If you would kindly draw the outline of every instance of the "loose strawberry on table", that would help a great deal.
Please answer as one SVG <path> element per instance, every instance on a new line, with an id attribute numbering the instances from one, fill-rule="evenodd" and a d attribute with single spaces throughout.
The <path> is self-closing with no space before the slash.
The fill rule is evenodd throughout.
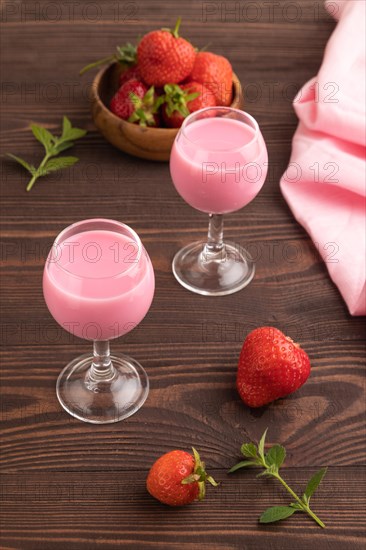
<path id="1" fill-rule="evenodd" d="M 204 462 L 201 462 L 198 452 L 192 447 L 193 454 L 180 450 L 173 450 L 163 455 L 154 463 L 149 472 L 146 483 L 148 492 L 156 499 L 165 504 L 172 506 L 181 506 L 192 503 L 195 499 L 202 500 L 205 495 L 205 483 L 208 482 L 214 486 L 218 485 L 213 478 L 206 473 Z"/>
<path id="2" fill-rule="evenodd" d="M 310 361 L 305 351 L 279 330 L 273 327 L 264 327 L 253 330 L 245 339 L 239 359 L 236 384 L 241 399 L 250 407 L 260 407 L 282 397 L 286 396 L 301 387 L 306 381 L 310 373 Z"/>
<path id="3" fill-rule="evenodd" d="M 166 29 L 153 31 L 145 35 L 141 40 L 138 46 L 137 53 L 139 70 L 143 80 L 150 85 L 159 86 L 163 86 L 168 83 L 178 83 L 188 77 L 193 68 L 196 56 L 195 48 L 186 40 L 180 37 L 178 33 L 181 20 L 179 17 L 174 30 Z"/>
<path id="4" fill-rule="evenodd" d="M 214 95 L 203 84 L 192 81 L 181 85 L 173 84 L 166 84 L 164 87 L 165 96 L 164 94 L 163 117 L 166 125 L 171 128 L 179 128 L 182 124 L 185 118 L 191 113 L 206 107 L 216 106 L 216 100 Z"/>
<path id="5" fill-rule="evenodd" d="M 229 106 L 232 101 L 232 79 L 233 73 L 231 64 L 225 57 L 208 52 L 199 52 L 196 56 L 194 65 L 190 75 L 190 79 L 201 83 L 213 93 L 216 97 L 217 105 Z"/>

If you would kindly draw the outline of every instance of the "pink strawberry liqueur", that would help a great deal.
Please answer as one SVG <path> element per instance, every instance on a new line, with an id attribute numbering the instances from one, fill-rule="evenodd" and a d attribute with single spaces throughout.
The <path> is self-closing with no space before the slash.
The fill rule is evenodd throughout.
<path id="1" fill-rule="evenodd" d="M 137 243 L 126 236 L 116 232 L 107 230 L 90 230 L 71 236 L 51 251 L 44 271 L 43 284 L 44 297 L 51 314 L 62 327 L 80 338 L 95 340 L 108 340 L 122 335 L 133 329 L 144 317 L 148 311 L 153 298 L 155 284 L 152 264 L 144 249 L 139 252 Z"/>
<path id="2" fill-rule="evenodd" d="M 238 210 L 250 202 L 259 192 L 265 180 L 268 160 L 266 146 L 259 131 L 257 141 L 255 129 L 237 120 L 219 117 L 198 120 L 183 128 L 175 141 L 170 158 L 170 169 L 173 182 L 178 192 L 186 202 L 196 209 L 208 213 L 224 214 Z"/>

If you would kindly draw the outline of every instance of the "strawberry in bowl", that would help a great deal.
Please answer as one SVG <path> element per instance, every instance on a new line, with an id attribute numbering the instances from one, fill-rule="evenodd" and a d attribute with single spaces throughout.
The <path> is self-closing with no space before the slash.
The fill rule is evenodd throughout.
<path id="1" fill-rule="evenodd" d="M 144 35 L 136 47 L 129 43 L 117 48 L 117 53 L 85 67 L 82 72 L 107 62 L 113 62 L 107 67 L 102 69 L 95 78 L 91 90 L 92 116 L 96 126 L 107 140 L 122 151 L 143 158 L 161 161 L 169 160 L 171 148 L 177 133 L 185 118 L 191 113 L 202 108 L 218 105 L 229 105 L 238 109 L 242 108 L 242 99 L 240 82 L 232 70 L 230 62 L 224 57 L 208 52 L 198 52 L 189 41 L 179 35 L 180 18 L 173 29 L 161 29 L 152 31 Z M 127 84 L 132 80 L 134 84 Z"/>
<path id="2" fill-rule="evenodd" d="M 217 105 L 215 95 L 201 83 L 192 81 L 181 85 L 173 84 L 166 84 L 164 88 L 165 93 L 162 111 L 164 122 L 168 128 L 178 128 L 182 125 L 184 118 L 191 113 L 203 108 Z"/>

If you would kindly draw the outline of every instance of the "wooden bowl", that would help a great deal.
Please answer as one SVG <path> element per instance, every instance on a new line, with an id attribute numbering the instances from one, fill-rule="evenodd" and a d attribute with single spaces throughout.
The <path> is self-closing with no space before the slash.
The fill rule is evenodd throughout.
<path id="1" fill-rule="evenodd" d="M 116 62 L 101 70 L 97 75 L 93 82 L 91 91 L 92 115 L 95 125 L 101 133 L 112 145 L 125 152 L 138 157 L 158 161 L 168 161 L 173 143 L 179 129 L 144 127 L 122 120 L 111 112 L 108 107 L 111 99 L 118 88 L 119 77 L 123 69 L 122 65 Z M 243 102 L 240 82 L 237 76 L 233 73 L 233 100 L 231 106 L 238 109 L 242 108 Z"/>

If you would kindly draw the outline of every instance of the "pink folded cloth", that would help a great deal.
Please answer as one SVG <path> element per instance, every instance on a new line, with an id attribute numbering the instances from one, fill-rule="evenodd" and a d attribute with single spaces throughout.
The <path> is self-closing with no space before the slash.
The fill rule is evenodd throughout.
<path id="1" fill-rule="evenodd" d="M 365 114 L 366 97 L 365 88 L 365 0 L 334 0 L 326 2 L 327 9 L 339 20 L 326 48 L 323 62 L 318 74 L 301 89 L 294 101 L 294 107 L 300 121 L 293 140 L 290 164 L 280 183 L 282 193 L 297 220 L 308 232 L 325 262 L 331 278 L 337 286 L 347 305 L 351 315 L 366 315 L 366 181 L 365 158 L 366 131 Z"/>

